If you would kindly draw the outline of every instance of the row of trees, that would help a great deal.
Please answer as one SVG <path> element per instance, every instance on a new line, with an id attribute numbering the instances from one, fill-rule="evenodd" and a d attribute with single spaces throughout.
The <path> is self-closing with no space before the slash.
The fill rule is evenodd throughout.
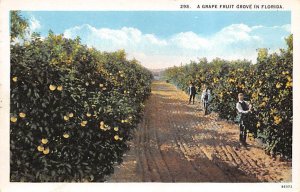
<path id="1" fill-rule="evenodd" d="M 287 49 L 281 49 L 279 53 L 268 54 L 267 49 L 259 49 L 256 64 L 251 64 L 251 62 L 246 60 L 227 61 L 220 59 L 215 59 L 209 62 L 205 59 L 201 59 L 197 62 L 192 62 L 186 65 L 167 69 L 164 74 L 165 78 L 181 89 L 186 90 L 190 81 L 194 81 L 199 88 L 203 83 L 207 83 L 212 91 L 213 99 L 211 105 L 211 109 L 218 113 L 221 118 L 230 120 L 234 120 L 237 113 L 235 107 L 238 93 L 242 92 L 246 95 L 246 99 L 250 101 L 254 107 L 254 111 L 251 119 L 253 132 L 258 132 L 258 137 L 263 140 L 267 152 L 273 154 L 280 154 L 287 158 L 291 158 L 292 154 L 292 133 L 293 111 L 292 89 L 293 85 L 292 79 L 293 59 L 293 36 L 286 37 Z"/>
<path id="2" fill-rule="evenodd" d="M 127 60 L 125 52 L 121 51 L 107 53 L 82 45 L 79 38 L 74 40 L 65 38 L 61 35 L 55 35 L 51 31 L 47 37 L 42 38 L 35 34 L 30 37 L 24 34 L 28 25 L 18 12 L 11 12 L 11 65 L 10 136 L 11 159 L 10 166 L 11 181 L 43 181 L 62 182 L 103 181 L 106 175 L 112 174 L 114 163 L 121 163 L 124 151 L 128 148 L 126 141 L 130 139 L 132 130 L 138 122 L 143 106 L 143 102 L 150 93 L 152 75 L 135 60 Z"/>

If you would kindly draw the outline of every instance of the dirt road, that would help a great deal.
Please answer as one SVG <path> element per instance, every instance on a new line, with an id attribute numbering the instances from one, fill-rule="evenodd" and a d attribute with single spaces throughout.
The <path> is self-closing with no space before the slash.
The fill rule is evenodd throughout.
<path id="1" fill-rule="evenodd" d="M 278 182 L 291 180 L 291 163 L 274 160 L 269 156 L 257 145 L 255 141 L 249 141 L 250 146 L 246 148 L 239 146 L 238 139 L 239 130 L 237 125 L 218 119 L 215 114 L 204 116 L 201 108 L 198 102 L 194 105 L 187 105 L 188 96 L 183 92 L 178 90 L 172 85 L 159 81 L 154 81 L 152 88 L 152 94 L 146 103 L 143 119 L 135 132 L 135 138 L 130 142 L 131 148 L 124 157 L 124 162 L 115 168 L 115 172 L 108 180 L 108 182 Z"/>

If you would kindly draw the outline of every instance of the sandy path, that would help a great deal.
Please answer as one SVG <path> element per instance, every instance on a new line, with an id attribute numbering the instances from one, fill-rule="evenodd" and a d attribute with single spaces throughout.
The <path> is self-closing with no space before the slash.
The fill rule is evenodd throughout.
<path id="1" fill-rule="evenodd" d="M 174 86 L 161 81 L 154 81 L 152 87 L 152 94 L 146 104 L 144 116 L 135 133 L 135 138 L 130 142 L 131 148 L 124 157 L 124 162 L 115 168 L 115 172 L 108 180 L 108 182 L 278 182 L 291 180 L 291 162 L 282 162 L 274 160 L 269 156 L 253 141 L 249 141 L 250 146 L 246 148 L 239 146 L 238 139 L 239 130 L 237 125 L 218 119 L 215 114 L 204 116 L 201 108 L 198 102 L 194 105 L 187 105 L 188 96 L 184 92 L 177 90 Z"/>

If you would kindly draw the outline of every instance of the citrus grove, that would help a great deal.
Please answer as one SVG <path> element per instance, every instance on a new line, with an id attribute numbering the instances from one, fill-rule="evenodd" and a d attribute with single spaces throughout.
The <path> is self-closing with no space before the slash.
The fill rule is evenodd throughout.
<path id="1" fill-rule="evenodd" d="M 135 60 L 127 60 L 124 50 L 113 52 L 102 52 L 81 44 L 79 38 L 73 40 L 65 38 L 61 35 L 56 35 L 50 31 L 48 37 L 42 38 L 37 34 L 33 34 L 28 38 L 24 38 L 28 25 L 27 21 L 21 17 L 19 13 L 14 11 L 11 15 L 11 57 L 10 142 L 11 157 L 10 166 L 10 181 L 61 182 L 103 181 L 105 176 L 112 173 L 114 164 L 121 162 L 124 151 L 128 149 L 126 142 L 131 138 L 131 130 L 136 127 L 142 110 L 144 101 L 150 93 L 150 87 L 152 76 L 150 72 L 144 68 Z"/>
<path id="2" fill-rule="evenodd" d="M 228 61 L 217 58 L 209 62 L 205 58 L 201 59 L 197 62 L 192 61 L 186 65 L 167 69 L 164 74 L 166 80 L 174 84 L 179 88 L 186 91 L 190 81 L 194 81 L 200 92 L 202 84 L 206 83 L 211 88 L 213 98 L 210 107 L 210 109 L 218 113 L 220 118 L 234 121 L 237 114 L 235 107 L 238 93 L 243 92 L 254 108 L 251 118 L 251 130 L 249 130 L 249 136 L 258 137 L 263 143 L 267 153 L 273 155 L 279 155 L 284 158 L 292 158 L 292 127 L 293 115 L 292 92 L 293 83 L 292 79 L 293 59 L 293 36 L 286 37 L 287 49 L 280 49 L 280 53 L 268 54 L 268 49 L 258 49 L 257 63 L 253 64 L 249 61 L 244 60 Z"/>

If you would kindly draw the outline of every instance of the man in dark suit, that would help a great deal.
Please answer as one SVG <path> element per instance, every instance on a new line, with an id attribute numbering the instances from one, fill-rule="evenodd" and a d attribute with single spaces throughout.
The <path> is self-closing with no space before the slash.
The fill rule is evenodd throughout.
<path id="1" fill-rule="evenodd" d="M 188 91 L 190 97 L 189 98 L 189 105 L 191 102 L 191 100 L 194 105 L 194 102 L 196 93 L 196 89 L 193 83 L 191 82 L 189 86 Z"/>

